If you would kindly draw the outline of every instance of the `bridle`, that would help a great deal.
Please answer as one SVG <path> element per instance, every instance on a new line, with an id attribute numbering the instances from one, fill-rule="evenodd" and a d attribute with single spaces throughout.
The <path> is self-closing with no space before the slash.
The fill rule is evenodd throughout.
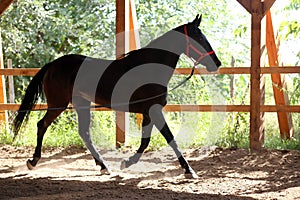
<path id="1" fill-rule="evenodd" d="M 197 49 L 190 41 L 187 28 L 187 25 L 184 25 L 184 32 L 186 40 L 186 55 L 190 58 L 191 58 L 190 53 L 190 49 L 191 49 L 199 55 L 199 58 L 195 61 L 194 62 L 194 67 L 205 57 L 215 53 L 214 51 L 209 51 L 211 52 L 204 53 Z"/>

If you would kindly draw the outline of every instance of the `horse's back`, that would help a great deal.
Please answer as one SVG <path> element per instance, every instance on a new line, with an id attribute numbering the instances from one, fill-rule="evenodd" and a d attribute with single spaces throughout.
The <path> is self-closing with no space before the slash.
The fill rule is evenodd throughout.
<path id="1" fill-rule="evenodd" d="M 70 101 L 73 95 L 77 95 L 78 90 L 83 88 L 88 89 L 87 85 L 92 78 L 86 77 L 91 74 L 95 74 L 95 70 L 98 66 L 103 60 L 93 58 L 82 55 L 70 54 L 71 55 L 66 55 L 59 58 L 55 60 L 46 65 L 50 65 L 44 78 L 44 89 L 48 102 L 54 99 L 59 98 L 65 101 Z"/>
<path id="2" fill-rule="evenodd" d="M 169 79 L 173 73 L 173 69 L 165 65 L 157 63 L 149 63 L 138 57 L 134 57 L 134 59 L 127 58 L 119 60 L 106 60 L 93 58 L 81 55 L 71 54 L 60 57 L 49 64 L 48 70 L 44 78 L 44 89 L 47 99 L 48 104 L 55 106 L 71 101 L 74 97 L 79 97 L 89 101 L 117 110 L 143 113 L 155 104 L 159 104 L 163 107 L 166 103 L 167 89 L 167 84 Z"/>

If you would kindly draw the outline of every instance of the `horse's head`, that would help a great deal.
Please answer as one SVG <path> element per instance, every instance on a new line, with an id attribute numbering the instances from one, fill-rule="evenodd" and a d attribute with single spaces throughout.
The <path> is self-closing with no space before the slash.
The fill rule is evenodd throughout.
<path id="1" fill-rule="evenodd" d="M 186 41 L 186 52 L 185 52 L 187 56 L 195 60 L 195 65 L 199 63 L 203 65 L 207 68 L 208 71 L 215 71 L 221 66 L 221 62 L 220 61 L 213 50 L 210 44 L 205 36 L 199 28 L 201 22 L 202 16 L 197 15 L 193 22 L 187 24 L 183 26 L 183 31 L 185 35 Z"/>

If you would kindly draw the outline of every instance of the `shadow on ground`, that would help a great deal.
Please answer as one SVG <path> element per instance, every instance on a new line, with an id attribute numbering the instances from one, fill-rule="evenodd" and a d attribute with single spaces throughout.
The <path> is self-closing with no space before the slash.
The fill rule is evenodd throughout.
<path id="1" fill-rule="evenodd" d="M 228 149 L 205 147 L 185 151 L 186 156 L 200 178 L 195 180 L 186 179 L 181 175 L 182 171 L 179 167 L 176 157 L 169 152 L 146 153 L 140 163 L 131 167 L 130 171 L 117 173 L 112 176 L 105 175 L 100 176 L 94 166 L 92 157 L 82 148 L 70 148 L 55 150 L 51 153 L 45 151 L 45 156 L 38 166 L 42 169 L 31 172 L 24 170 L 20 173 L 16 173 L 16 168 L 24 165 L 24 159 L 31 156 L 29 151 L 13 152 L 13 148 L 6 150 L 1 146 L 1 158 L 3 162 L 0 166 L 0 199 L 85 199 L 186 199 L 190 200 L 195 199 L 234 199 L 248 200 L 255 199 L 288 199 L 290 194 L 282 192 L 292 188 L 300 187 L 300 151 L 290 151 L 264 150 L 251 153 L 243 149 Z M 132 152 L 123 153 L 119 152 L 101 152 L 107 161 L 118 163 L 123 159 L 128 157 Z M 51 174 L 51 162 L 59 166 L 54 171 L 58 174 Z M 292 198 L 298 198 L 298 192 L 294 192 Z M 157 165 L 155 169 L 149 169 L 152 165 Z M 144 167 L 147 171 L 137 171 Z M 5 162 L 13 165 L 2 164 Z"/>

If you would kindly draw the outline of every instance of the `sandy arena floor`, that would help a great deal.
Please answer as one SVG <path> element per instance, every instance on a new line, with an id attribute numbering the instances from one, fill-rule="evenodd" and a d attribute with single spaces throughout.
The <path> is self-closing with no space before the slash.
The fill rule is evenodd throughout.
<path id="1" fill-rule="evenodd" d="M 25 147 L 0 146 L 0 199 L 14 199 L 18 200 L 25 199 L 37 200 L 44 199 L 48 200 L 57 199 L 162 199 L 185 199 L 189 200 L 194 199 L 254 199 L 285 200 L 300 199 L 300 151 L 288 151 L 264 150 L 250 154 L 247 150 L 239 149 L 224 149 L 213 147 L 202 147 L 198 149 L 185 150 L 185 154 L 191 165 L 200 177 L 199 179 L 185 179 L 173 152 L 168 148 L 155 152 L 149 152 L 145 153 L 138 164 L 132 166 L 128 169 L 120 170 L 120 162 L 134 153 L 131 149 L 126 152 L 112 151 L 102 151 L 103 156 L 113 171 L 113 175 L 100 175 L 99 170 L 91 156 L 84 148 L 71 147 L 66 149 L 44 149 L 42 157 L 37 167 L 33 170 L 27 170 L 26 161 L 33 154 L 33 148 Z"/>

